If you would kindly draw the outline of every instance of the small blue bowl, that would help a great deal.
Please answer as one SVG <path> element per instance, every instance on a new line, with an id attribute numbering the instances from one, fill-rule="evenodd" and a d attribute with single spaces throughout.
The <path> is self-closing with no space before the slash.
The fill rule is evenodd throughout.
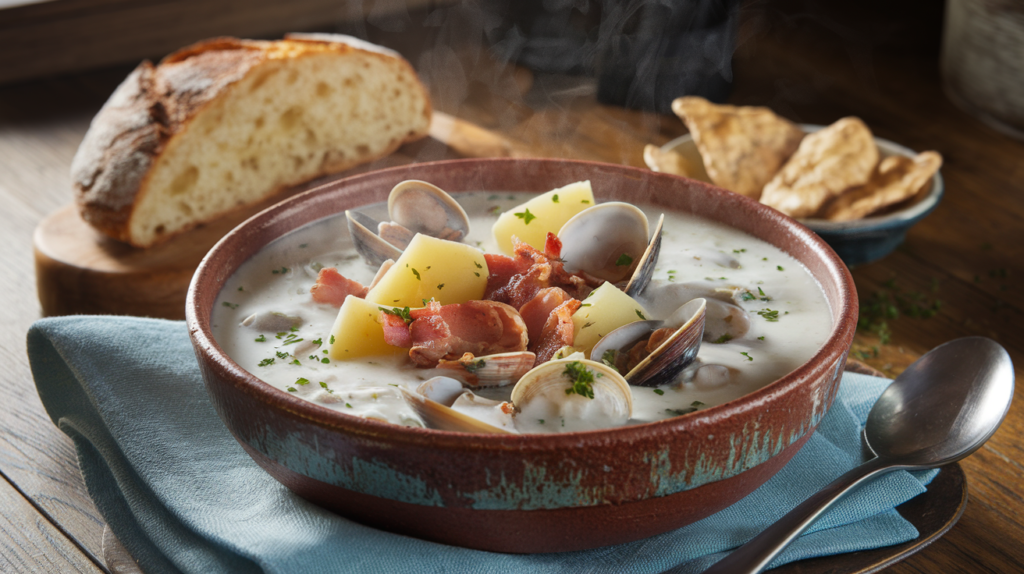
<path id="1" fill-rule="evenodd" d="M 809 218 L 798 220 L 820 236 L 839 256 L 850 267 L 875 261 L 889 254 L 902 243 L 908 230 L 936 207 L 944 194 L 944 183 L 940 172 L 936 172 L 930 183 L 931 188 L 927 195 L 905 208 L 882 215 L 868 217 L 857 220 L 840 222 Z M 694 178 L 710 182 L 697 149 L 690 135 L 686 134 L 667 143 L 660 148 L 662 152 L 674 151 L 681 154 L 694 169 Z M 915 156 L 917 152 L 888 140 L 874 137 L 881 158 L 893 155 Z M 652 170 L 659 171 L 655 158 L 645 152 L 645 161 Z M 801 128 L 808 133 L 820 130 L 825 126 L 802 123 Z"/>

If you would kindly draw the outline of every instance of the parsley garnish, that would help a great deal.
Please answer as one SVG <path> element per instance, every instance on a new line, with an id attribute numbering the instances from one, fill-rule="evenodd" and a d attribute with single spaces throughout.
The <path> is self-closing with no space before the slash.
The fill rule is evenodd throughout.
<path id="1" fill-rule="evenodd" d="M 514 215 L 519 218 L 524 220 L 524 224 L 527 225 L 534 219 L 537 217 L 531 213 L 528 208 L 523 212 L 515 213 Z"/>
<path id="2" fill-rule="evenodd" d="M 274 358 L 268 358 L 263 360 L 257 365 L 261 367 L 268 366 L 274 364 L 275 360 Z"/>
<path id="3" fill-rule="evenodd" d="M 332 335 L 330 335 L 329 344 L 332 344 L 332 346 L 335 342 L 335 337 Z"/>
<path id="4" fill-rule="evenodd" d="M 279 270 L 277 269 L 272 270 L 273 275 L 274 274 L 285 274 L 290 270 L 286 267 L 282 266 Z"/>
<path id="5" fill-rule="evenodd" d="M 746 352 L 741 352 L 740 354 L 746 357 L 748 361 L 753 361 L 753 358 Z"/>
<path id="6" fill-rule="evenodd" d="M 618 258 L 615 263 L 616 266 L 628 266 L 633 262 L 633 258 L 626 253 L 622 253 Z"/>
<path id="7" fill-rule="evenodd" d="M 618 371 L 617 367 L 614 364 L 617 352 L 615 349 L 609 349 L 602 354 L 601 361 L 605 364 L 615 369 Z"/>
<path id="8" fill-rule="evenodd" d="M 297 359 L 295 359 L 288 364 L 291 364 L 301 366 L 301 364 L 299 360 Z"/>
<path id="9" fill-rule="evenodd" d="M 772 310 L 767 308 L 757 312 L 757 314 L 763 317 L 769 322 L 777 322 L 779 314 L 778 310 Z"/>
<path id="10" fill-rule="evenodd" d="M 594 376 L 580 361 L 574 361 L 567 364 L 562 374 L 572 383 L 570 387 L 565 390 L 566 394 L 569 395 L 574 393 L 590 399 L 594 398 L 593 388 Z"/>
<path id="11" fill-rule="evenodd" d="M 389 310 L 389 309 L 382 307 L 377 307 L 386 314 L 396 316 L 402 318 L 406 323 L 410 323 L 412 321 L 410 309 L 407 305 L 406 307 L 402 308 L 395 307 Z M 332 344 L 333 342 L 333 335 L 332 337 Z"/>
<path id="12" fill-rule="evenodd" d="M 445 285 L 444 283 L 440 283 L 439 285 L 438 283 L 437 289 L 439 290 L 443 289 L 444 285 Z"/>
<path id="13" fill-rule="evenodd" d="M 489 214 L 494 215 L 499 215 L 502 211 L 500 206 L 496 205 L 493 205 L 488 211 Z"/>
<path id="14" fill-rule="evenodd" d="M 221 304 L 224 306 L 233 309 L 237 309 L 239 305 L 240 304 L 235 304 L 225 301 Z"/>
<path id="15" fill-rule="evenodd" d="M 664 391 L 660 389 L 653 389 L 653 392 L 659 396 L 664 395 Z"/>
<path id="16" fill-rule="evenodd" d="M 297 390 L 293 387 L 287 387 L 287 391 L 290 392 L 296 392 Z"/>
<path id="17" fill-rule="evenodd" d="M 748 291 L 746 291 L 741 294 L 741 299 L 744 301 L 748 301 L 756 299 L 756 296 L 752 293 Z"/>
<path id="18" fill-rule="evenodd" d="M 329 389 L 326 382 L 321 381 L 320 383 L 319 381 L 319 385 L 329 393 L 333 394 L 334 390 Z"/>
<path id="19" fill-rule="evenodd" d="M 760 336 L 756 339 L 761 340 L 765 340 L 765 336 Z"/>
<path id="20" fill-rule="evenodd" d="M 411 268 L 412 273 L 413 273 L 417 280 L 421 280 L 420 274 L 419 273 L 415 268 Z"/>
<path id="21" fill-rule="evenodd" d="M 780 271 L 784 271 L 784 270 L 783 266 L 779 265 L 777 265 L 777 270 Z"/>
<path id="22" fill-rule="evenodd" d="M 290 355 L 287 353 L 279 351 L 278 351 L 275 353 L 277 357 L 283 359 L 288 357 Z"/>
<path id="23" fill-rule="evenodd" d="M 558 194 L 554 194 L 552 198 L 553 203 L 559 203 L 559 198 Z"/>
<path id="24" fill-rule="evenodd" d="M 464 367 L 466 371 L 472 374 L 485 367 L 486 363 L 485 359 L 479 359 L 466 364 L 465 363 Z"/>
<path id="25" fill-rule="evenodd" d="M 318 346 L 318 347 L 322 345 L 322 338 L 318 338 L 311 341 L 311 343 L 312 343 Z"/>
<path id="26" fill-rule="evenodd" d="M 715 340 L 711 342 L 714 344 L 723 344 L 729 341 L 733 338 L 730 334 L 726 333 L 725 333 Z"/>
<path id="27" fill-rule="evenodd" d="M 584 204 L 588 204 L 592 203 L 588 200 L 585 199 L 580 201 L 582 202 L 580 203 Z"/>
<path id="28" fill-rule="evenodd" d="M 351 404 L 347 402 L 346 401 L 345 406 L 348 408 L 353 408 Z"/>
<path id="29" fill-rule="evenodd" d="M 646 318 L 639 309 L 635 309 L 635 312 L 640 319 L 642 320 L 646 320 Z"/>
<path id="30" fill-rule="evenodd" d="M 745 253 L 747 250 L 744 248 L 740 248 L 742 249 L 734 249 L 733 252 L 738 254 L 741 253 Z"/>
<path id="31" fill-rule="evenodd" d="M 256 342 L 265 342 L 266 340 L 266 338 L 264 334 L 259 334 L 261 335 L 253 340 Z"/>
<path id="32" fill-rule="evenodd" d="M 304 378 L 298 378 L 295 382 L 295 384 L 300 385 L 300 386 L 308 384 L 310 382 L 308 379 Z"/>
<path id="33" fill-rule="evenodd" d="M 330 359 L 325 357 L 326 358 L 321 359 L 320 363 L 321 362 L 323 364 L 328 364 L 330 363 Z"/>
<path id="34" fill-rule="evenodd" d="M 479 269 L 481 269 L 484 267 L 478 262 L 474 261 L 474 265 Z"/>

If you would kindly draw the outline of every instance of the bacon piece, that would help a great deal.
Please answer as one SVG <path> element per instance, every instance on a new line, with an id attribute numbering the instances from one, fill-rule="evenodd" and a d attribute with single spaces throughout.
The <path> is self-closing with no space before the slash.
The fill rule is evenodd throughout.
<path id="1" fill-rule="evenodd" d="M 531 347 L 536 347 L 535 342 L 539 341 L 543 327 L 554 309 L 571 298 L 566 291 L 558 287 L 549 287 L 540 290 L 531 300 L 522 306 L 519 310 L 528 330 Z"/>
<path id="2" fill-rule="evenodd" d="M 513 237 L 515 257 L 511 262 L 495 256 L 495 263 L 499 271 L 491 272 L 485 297 L 489 299 L 507 303 L 518 309 L 534 298 L 540 290 L 550 287 L 560 287 L 572 297 L 579 299 L 585 298 L 602 281 L 594 281 L 592 277 L 567 272 L 561 260 L 557 259 L 561 249 L 561 242 L 550 232 L 545 246 L 547 253 L 543 253 Z M 515 274 L 509 275 L 511 270 L 515 270 Z"/>
<path id="3" fill-rule="evenodd" d="M 380 318 L 384 333 L 385 342 L 389 345 L 397 347 L 407 348 L 411 348 L 413 345 L 408 325 L 402 317 L 380 311 Z"/>
<path id="4" fill-rule="evenodd" d="M 524 271 L 528 266 L 521 268 L 519 262 L 515 259 L 506 255 L 485 253 L 484 257 L 487 264 L 489 273 L 487 286 L 484 297 L 486 299 L 491 299 L 494 292 L 507 285 L 513 276 Z"/>
<path id="5" fill-rule="evenodd" d="M 319 272 L 316 282 L 310 290 L 311 298 L 318 303 L 329 304 L 339 309 L 347 296 L 352 295 L 360 298 L 364 298 L 369 289 L 356 281 L 348 279 L 339 273 L 335 267 L 324 267 Z"/>
<path id="6" fill-rule="evenodd" d="M 418 366 L 433 367 L 443 358 L 455 358 L 469 352 L 476 356 L 527 350 L 527 329 L 517 311 L 507 305 L 492 301 L 470 301 L 465 303 L 442 306 L 433 301 L 426 308 L 410 312 L 413 322 L 408 326 L 412 343 L 410 357 Z"/>
<path id="7" fill-rule="evenodd" d="M 532 349 L 536 355 L 535 366 L 548 361 L 562 346 L 572 346 L 574 339 L 574 325 L 571 317 L 581 305 L 581 301 L 574 299 L 568 299 L 556 307 L 550 314 L 542 329 L 539 337 Z"/>

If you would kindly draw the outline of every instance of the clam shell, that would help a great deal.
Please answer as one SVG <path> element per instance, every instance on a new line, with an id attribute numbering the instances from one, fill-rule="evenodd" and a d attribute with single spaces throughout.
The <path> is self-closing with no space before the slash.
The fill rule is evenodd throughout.
<path id="1" fill-rule="evenodd" d="M 401 255 L 402 251 L 381 238 L 369 229 L 377 227 L 377 223 L 371 218 L 356 211 L 346 210 L 345 214 L 350 235 L 357 251 L 370 266 L 379 266 L 388 259 L 397 260 Z"/>
<path id="2" fill-rule="evenodd" d="M 632 394 L 628 384 L 618 372 L 604 364 L 588 360 L 563 359 L 550 361 L 537 366 L 521 378 L 511 392 L 511 401 L 516 409 L 516 428 L 522 432 L 566 432 L 592 430 L 620 426 L 626 423 L 632 415 Z M 593 398 L 566 391 L 573 388 L 572 379 L 566 373 L 567 366 L 575 363 L 593 374 L 594 379 L 591 385 Z"/>
<path id="3" fill-rule="evenodd" d="M 392 221 L 410 230 L 413 234 L 420 233 L 453 241 L 460 241 L 469 234 L 470 228 L 468 216 L 462 207 L 447 193 L 433 184 L 418 180 L 406 180 L 396 185 L 391 191 L 388 201 L 388 214 Z"/>
<path id="4" fill-rule="evenodd" d="M 459 432 L 493 434 L 507 434 L 509 431 L 490 424 L 455 410 L 448 406 L 427 398 L 419 393 L 410 391 L 404 387 L 400 389 L 405 400 L 420 417 L 428 428 L 440 430 Z M 464 390 L 464 394 L 469 392 Z"/>
<path id="5" fill-rule="evenodd" d="M 635 298 L 643 292 L 651 281 L 660 253 L 662 238 L 662 233 L 664 222 L 664 214 L 661 214 L 653 234 L 643 255 L 624 290 L 625 293 L 631 297 Z"/>
<path id="6" fill-rule="evenodd" d="M 627 280 L 638 267 L 649 245 L 649 229 L 647 217 L 639 208 L 625 202 L 607 202 L 585 209 L 566 222 L 558 232 L 558 236 L 562 243 L 561 257 L 564 261 L 566 270 L 572 272 L 583 271 L 598 278 L 614 283 Z M 629 264 L 623 264 L 623 255 L 629 258 Z"/>
<path id="7" fill-rule="evenodd" d="M 533 352 L 525 351 L 519 351 L 474 357 L 469 360 L 460 359 L 455 361 L 446 361 L 437 369 L 451 372 L 449 376 L 453 377 L 474 388 L 507 386 L 515 383 L 532 368 L 536 360 L 536 356 Z"/>
<path id="8" fill-rule="evenodd" d="M 623 352 L 661 327 L 668 327 L 677 329 L 663 343 L 624 376 L 625 380 L 632 385 L 654 387 L 669 383 L 687 366 L 694 361 L 699 351 L 704 329 L 707 304 L 704 299 L 698 298 L 681 305 L 666 321 L 638 321 L 619 328 L 606 335 L 591 351 L 591 360 L 600 360 L 608 350 Z"/>

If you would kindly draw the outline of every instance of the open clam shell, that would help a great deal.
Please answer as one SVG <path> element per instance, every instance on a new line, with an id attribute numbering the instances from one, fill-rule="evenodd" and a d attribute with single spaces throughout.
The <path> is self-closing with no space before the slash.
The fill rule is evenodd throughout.
<path id="1" fill-rule="evenodd" d="M 512 391 L 511 400 L 516 409 L 516 428 L 523 432 L 570 432 L 615 427 L 626 423 L 632 415 L 632 394 L 628 384 L 618 372 L 604 364 L 588 360 L 563 359 L 550 361 L 537 366 L 521 378 Z"/>
<path id="2" fill-rule="evenodd" d="M 347 225 L 355 247 L 357 251 L 369 265 L 379 266 L 388 259 L 397 260 L 401 255 L 402 251 L 378 236 L 371 228 L 376 228 L 377 224 L 373 219 L 361 213 L 350 210 L 345 210 Z"/>
<path id="3" fill-rule="evenodd" d="M 633 296 L 642 292 L 650 280 L 660 251 L 663 216 L 659 220 L 654 235 L 649 239 L 649 222 L 643 211 L 631 204 L 620 202 L 606 202 L 582 211 L 565 223 L 559 231 L 558 236 L 562 243 L 561 256 L 565 263 L 565 269 L 571 272 L 581 271 L 613 283 L 626 283 Z"/>
<path id="4" fill-rule="evenodd" d="M 418 180 L 406 180 L 396 185 L 391 191 L 388 201 L 388 214 L 392 221 L 404 227 L 413 233 L 420 233 L 453 241 L 460 241 L 468 235 L 470 228 L 468 216 L 462 207 L 447 193 L 436 186 L 427 182 Z"/>
<path id="5" fill-rule="evenodd" d="M 442 381 L 438 383 L 437 379 L 448 379 L 445 377 L 437 377 L 421 384 L 415 392 L 400 388 L 404 399 L 420 417 L 428 428 L 458 432 L 494 434 L 506 434 L 513 431 L 489 423 L 476 417 L 468 415 L 452 407 L 461 401 L 487 408 L 501 410 L 501 402 L 478 398 L 469 391 L 465 391 L 455 394 L 451 383 Z M 442 400 L 453 402 L 446 404 L 433 400 L 427 396 Z M 511 414 L 508 414 L 506 423 L 511 427 Z"/>
<path id="6" fill-rule="evenodd" d="M 470 230 L 468 216 L 460 205 L 448 194 L 432 184 L 418 180 L 406 180 L 396 185 L 389 194 L 388 205 L 389 222 L 378 222 L 366 215 L 355 211 L 346 211 L 347 225 L 356 249 L 370 265 L 378 266 L 388 259 L 397 260 L 413 236 L 418 233 L 453 241 L 460 241 L 467 236 Z"/>
<path id="7" fill-rule="evenodd" d="M 684 369 L 696 359 L 703 335 L 707 305 L 705 299 L 699 298 L 688 302 L 681 306 L 666 321 L 638 321 L 619 328 L 606 335 L 591 351 L 591 360 L 602 360 L 610 350 L 616 353 L 628 352 L 633 345 L 649 337 L 657 329 L 665 327 L 676 329 L 660 345 L 624 376 L 625 380 L 632 385 L 654 387 L 669 383 Z"/>
<path id="8" fill-rule="evenodd" d="M 452 372 L 447 375 L 463 382 L 470 387 L 477 388 L 506 386 L 518 382 L 520 378 L 532 368 L 536 360 L 536 356 L 533 352 L 525 351 L 519 351 L 474 357 L 468 354 L 464 357 L 454 361 L 443 361 L 438 365 L 438 369 Z"/>

